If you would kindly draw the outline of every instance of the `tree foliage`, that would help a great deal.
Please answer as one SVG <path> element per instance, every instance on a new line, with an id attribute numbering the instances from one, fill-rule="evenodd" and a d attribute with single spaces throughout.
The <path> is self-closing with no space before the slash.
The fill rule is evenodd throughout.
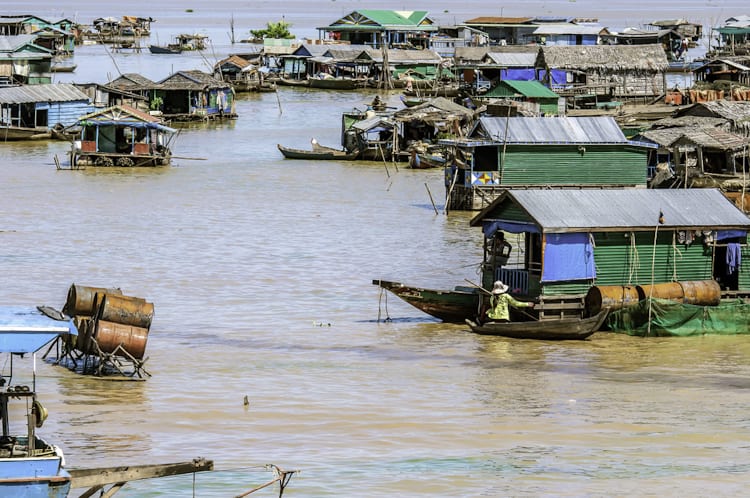
<path id="1" fill-rule="evenodd" d="M 268 22 L 265 29 L 255 30 L 250 31 L 253 37 L 258 38 L 262 38 L 291 39 L 296 37 L 288 30 L 292 25 L 289 23 L 282 20 L 278 22 Z"/>

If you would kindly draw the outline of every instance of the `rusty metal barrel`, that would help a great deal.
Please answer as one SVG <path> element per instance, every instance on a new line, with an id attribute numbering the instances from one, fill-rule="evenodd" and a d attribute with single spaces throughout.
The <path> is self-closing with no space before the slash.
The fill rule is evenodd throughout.
<path id="1" fill-rule="evenodd" d="M 99 348 L 102 352 L 126 357 L 129 355 L 138 360 L 142 359 L 145 353 L 147 339 L 148 337 L 148 329 L 131 325 L 121 324 L 100 319 L 95 322 L 94 338 Z"/>
<path id="2" fill-rule="evenodd" d="M 585 306 L 589 316 L 595 315 L 603 309 L 608 307 L 611 310 L 616 310 L 628 305 L 637 303 L 639 300 L 639 295 L 636 286 L 619 286 L 613 285 L 611 286 L 594 286 L 590 288 L 585 298 Z"/>
<path id="3" fill-rule="evenodd" d="M 637 286 L 638 292 L 641 299 L 650 297 L 678 301 L 683 303 L 707 306 L 719 305 L 721 298 L 721 288 L 718 282 L 711 280 L 701 280 L 699 281 L 684 281 L 654 284 L 653 286 L 649 285 Z"/>
<path id="4" fill-rule="evenodd" d="M 92 287 L 73 284 L 69 289 L 67 296 L 66 303 L 62 311 L 69 316 L 75 316 L 79 315 L 90 316 L 94 315 L 96 309 L 95 304 L 95 295 L 98 293 L 120 295 L 122 294 L 121 290 L 116 288 Z"/>
<path id="5" fill-rule="evenodd" d="M 94 330 L 94 323 L 91 317 L 83 316 L 76 316 L 74 319 L 74 323 L 78 331 L 78 335 L 75 339 L 75 343 L 74 345 L 75 349 L 85 354 L 92 353 L 95 349 L 92 342 Z"/>
<path id="6" fill-rule="evenodd" d="M 99 321 L 104 321 L 133 326 L 148 330 L 152 323 L 154 312 L 154 308 L 153 304 L 148 302 L 144 299 L 135 297 L 119 295 L 104 294 L 97 298 L 100 302 L 96 316 Z"/>

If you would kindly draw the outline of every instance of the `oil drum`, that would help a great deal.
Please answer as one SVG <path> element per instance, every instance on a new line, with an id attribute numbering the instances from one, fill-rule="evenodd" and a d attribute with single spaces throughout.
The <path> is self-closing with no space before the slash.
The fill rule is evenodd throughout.
<path id="1" fill-rule="evenodd" d="M 122 351 L 118 350 L 118 345 L 134 358 L 139 360 L 143 358 L 145 351 L 148 334 L 148 329 L 140 327 L 107 321 L 100 319 L 96 321 L 94 337 L 99 348 L 102 352 L 127 357 Z"/>
<path id="2" fill-rule="evenodd" d="M 656 284 L 652 286 L 650 285 L 638 286 L 639 295 L 643 298 L 651 297 L 678 301 L 683 303 L 708 306 L 719 305 L 721 297 L 721 288 L 717 281 L 711 280 L 701 280 L 699 281 L 685 281 Z"/>
<path id="3" fill-rule="evenodd" d="M 69 289 L 65 306 L 62 311 L 69 316 L 75 316 L 79 315 L 90 316 L 94 315 L 95 308 L 94 304 L 94 300 L 96 293 L 111 294 L 122 294 L 121 290 L 116 288 L 91 287 L 73 284 Z"/>
<path id="4" fill-rule="evenodd" d="M 97 319 L 142 328 L 149 329 L 153 318 L 154 310 L 153 304 L 148 302 L 144 299 L 135 297 L 119 295 L 105 294 L 101 299 L 97 314 Z"/>
<path id="5" fill-rule="evenodd" d="M 611 311 L 616 310 L 629 305 L 637 303 L 639 300 L 638 292 L 635 286 L 619 286 L 614 285 L 610 286 L 594 286 L 590 288 L 585 298 L 585 305 L 588 315 L 591 316 L 598 314 L 602 309 L 609 307 Z"/>

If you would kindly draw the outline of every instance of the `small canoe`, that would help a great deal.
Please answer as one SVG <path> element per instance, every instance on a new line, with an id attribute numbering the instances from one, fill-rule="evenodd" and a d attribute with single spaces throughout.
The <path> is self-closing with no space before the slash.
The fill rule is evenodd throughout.
<path id="1" fill-rule="evenodd" d="M 323 146 L 313 141 L 312 146 L 312 150 L 296 149 L 277 144 L 278 148 L 285 158 L 290 159 L 325 160 L 355 160 L 360 152 L 356 150 L 351 152 L 334 148 Z"/>
<path id="2" fill-rule="evenodd" d="M 558 340 L 581 340 L 585 339 L 599 330 L 607 316 L 609 309 L 605 308 L 596 315 L 588 318 L 557 319 L 537 321 L 513 322 L 488 322 L 480 325 L 473 321 L 467 319 L 466 322 L 473 332 L 484 335 L 491 335 L 523 339 Z"/>

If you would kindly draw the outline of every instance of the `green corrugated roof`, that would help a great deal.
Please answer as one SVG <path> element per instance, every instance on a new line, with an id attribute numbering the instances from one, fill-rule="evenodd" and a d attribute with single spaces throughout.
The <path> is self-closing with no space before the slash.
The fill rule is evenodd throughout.
<path id="1" fill-rule="evenodd" d="M 366 9 L 364 10 L 358 10 L 359 13 L 369 18 L 380 25 L 393 25 L 414 26 L 418 26 L 424 19 L 427 15 L 427 11 L 400 11 L 382 10 Z"/>
<path id="2" fill-rule="evenodd" d="M 492 97 L 505 97 L 509 96 L 509 90 L 528 98 L 558 98 L 557 94 L 537 81 L 503 80 L 494 88 L 486 93 L 485 96 Z"/>
<path id="3" fill-rule="evenodd" d="M 318 29 L 353 30 L 360 30 L 364 28 L 368 28 L 376 30 L 380 30 L 388 28 L 395 29 L 399 28 L 402 29 L 423 31 L 424 30 L 437 30 L 437 26 L 427 17 L 428 11 L 402 11 L 384 10 L 366 9 L 352 12 L 332 23 L 327 27 Z"/>

